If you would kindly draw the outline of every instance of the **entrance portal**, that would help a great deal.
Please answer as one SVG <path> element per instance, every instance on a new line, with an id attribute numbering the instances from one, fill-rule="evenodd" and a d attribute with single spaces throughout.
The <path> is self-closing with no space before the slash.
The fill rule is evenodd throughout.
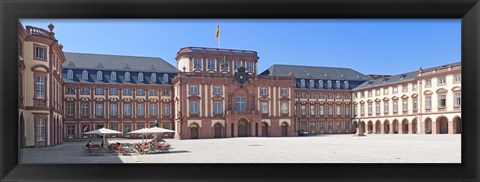
<path id="1" fill-rule="evenodd" d="M 222 137 L 221 132 L 222 125 L 220 123 L 216 123 L 214 126 L 214 138 L 220 138 Z"/>
<path id="2" fill-rule="evenodd" d="M 247 137 L 249 132 L 248 131 L 248 121 L 245 119 L 243 118 L 239 120 L 238 127 L 238 137 Z"/>
<path id="3" fill-rule="evenodd" d="M 198 139 L 198 125 L 196 124 L 192 124 L 190 128 L 191 128 L 191 139 Z"/>

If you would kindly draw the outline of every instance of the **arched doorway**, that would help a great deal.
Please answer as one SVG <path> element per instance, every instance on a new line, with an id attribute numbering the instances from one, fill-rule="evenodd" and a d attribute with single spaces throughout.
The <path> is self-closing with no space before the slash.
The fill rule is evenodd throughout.
<path id="1" fill-rule="evenodd" d="M 190 129 L 191 139 L 198 139 L 199 135 L 198 137 L 198 126 L 195 122 L 194 124 L 191 124 Z"/>
<path id="2" fill-rule="evenodd" d="M 389 134 L 390 132 L 390 124 L 388 120 L 385 120 L 384 123 L 384 132 L 385 134 Z"/>
<path id="3" fill-rule="evenodd" d="M 417 134 L 417 132 L 418 124 L 417 119 L 414 119 L 412 122 L 412 134 Z"/>
<path id="4" fill-rule="evenodd" d="M 267 137 L 268 135 L 268 123 L 264 122 L 263 121 L 261 125 L 262 131 L 262 135 L 263 137 Z"/>
<path id="5" fill-rule="evenodd" d="M 403 121 L 402 119 L 402 133 L 404 134 L 408 134 L 408 129 L 409 131 L 408 124 L 408 120 L 404 119 Z"/>
<path id="6" fill-rule="evenodd" d="M 239 120 L 238 125 L 238 137 L 247 137 L 249 132 L 248 121 L 245 119 L 243 118 Z"/>
<path id="7" fill-rule="evenodd" d="M 20 148 L 24 148 L 25 146 L 25 121 L 24 123 L 23 111 L 20 116 L 19 125 L 19 132 L 18 132 L 19 134 L 18 139 Z"/>
<path id="8" fill-rule="evenodd" d="M 353 126 L 353 133 L 356 133 L 356 130 L 358 125 L 357 121 L 354 121 L 353 124 L 352 128 Z"/>
<path id="9" fill-rule="evenodd" d="M 392 123 L 393 134 L 398 134 L 399 132 L 399 124 L 398 120 L 394 120 Z"/>
<path id="10" fill-rule="evenodd" d="M 214 138 L 221 138 L 222 136 L 222 131 L 221 133 L 222 129 L 222 125 L 220 123 L 216 123 L 214 126 Z"/>
<path id="11" fill-rule="evenodd" d="M 456 116 L 453 120 L 454 132 L 456 134 L 460 134 L 462 133 L 462 129 L 461 118 L 457 116 L 457 118 Z"/>
<path id="12" fill-rule="evenodd" d="M 432 120 L 429 118 L 428 117 L 425 121 L 425 134 L 432 134 Z"/>
<path id="13" fill-rule="evenodd" d="M 376 130 L 375 134 L 380 134 L 381 132 L 381 123 L 378 119 L 375 124 L 375 132 Z"/>
<path id="14" fill-rule="evenodd" d="M 368 121 L 368 129 L 367 127 L 368 134 L 372 134 L 373 132 L 373 122 L 372 121 Z"/>
<path id="15" fill-rule="evenodd" d="M 364 134 L 366 129 L 366 126 L 364 121 L 361 121 L 360 124 L 360 131 L 359 129 L 360 134 Z"/>
<path id="16" fill-rule="evenodd" d="M 281 125 L 282 131 L 282 136 L 288 136 L 288 124 L 285 122 L 284 121 Z"/>
<path id="17" fill-rule="evenodd" d="M 448 120 L 447 118 L 442 116 L 442 117 L 437 118 L 436 124 L 437 126 L 437 133 L 440 134 L 448 134 Z"/>

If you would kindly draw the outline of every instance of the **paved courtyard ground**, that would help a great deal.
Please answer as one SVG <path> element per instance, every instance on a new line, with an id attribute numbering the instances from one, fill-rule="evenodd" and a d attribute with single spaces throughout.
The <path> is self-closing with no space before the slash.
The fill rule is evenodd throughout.
<path id="1" fill-rule="evenodd" d="M 355 137 L 351 135 L 332 135 L 297 137 L 256 137 L 186 140 L 165 139 L 173 148 L 167 153 L 140 155 L 125 155 L 107 154 L 96 156 L 87 156 L 82 153 L 82 146 L 87 142 L 67 142 L 60 146 L 41 148 L 28 148 L 19 150 L 19 163 L 461 163 L 461 135 L 398 135 L 371 135 L 364 137 Z M 113 139 L 108 142 L 138 142 L 142 140 Z"/>

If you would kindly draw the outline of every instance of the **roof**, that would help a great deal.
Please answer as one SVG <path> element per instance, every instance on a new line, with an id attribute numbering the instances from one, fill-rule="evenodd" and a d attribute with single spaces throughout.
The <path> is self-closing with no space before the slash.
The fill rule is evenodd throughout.
<path id="1" fill-rule="evenodd" d="M 81 69 L 109 70 L 122 71 L 135 71 L 152 72 L 171 73 L 175 73 L 179 72 L 179 70 L 164 60 L 160 58 L 148 57 L 126 56 L 120 55 L 109 55 L 99 54 L 81 53 L 63 52 L 67 60 L 63 64 L 64 69 L 72 68 Z"/>
<path id="2" fill-rule="evenodd" d="M 361 81 L 370 80 L 371 78 L 361 73 L 350 68 L 323 67 L 313 66 L 286 65 L 275 64 L 260 74 L 260 75 L 281 76 L 289 76 L 291 72 L 296 78 L 313 79 L 332 80 L 342 80 L 357 81 Z"/>
<path id="3" fill-rule="evenodd" d="M 156 80 L 154 83 L 152 80 L 152 72 L 141 72 L 143 75 L 143 82 L 139 81 L 138 76 L 140 72 L 129 72 L 130 76 L 130 81 L 125 81 L 125 73 L 128 71 L 102 71 L 102 80 L 97 80 L 97 72 L 100 70 L 94 70 L 88 69 L 86 70 L 88 74 L 87 79 L 82 79 L 82 74 L 85 69 L 63 69 L 62 74 L 63 81 L 66 83 L 92 83 L 115 84 L 119 84 L 117 83 L 126 84 L 151 84 L 170 85 L 173 79 L 176 75 L 176 73 L 155 73 Z M 68 70 L 73 70 L 73 79 L 68 79 L 67 74 Z M 111 74 L 114 72 L 116 73 L 116 80 L 112 80 Z M 166 78 L 164 82 L 164 76 L 167 77 Z"/>

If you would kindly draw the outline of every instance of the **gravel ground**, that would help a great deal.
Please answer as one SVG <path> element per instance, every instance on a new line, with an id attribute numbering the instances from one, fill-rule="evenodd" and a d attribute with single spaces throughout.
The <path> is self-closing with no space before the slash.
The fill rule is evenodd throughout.
<path id="1" fill-rule="evenodd" d="M 351 135 L 324 135 L 322 136 L 294 137 L 257 137 L 187 140 L 165 139 L 172 147 L 169 153 L 139 155 L 135 154 L 129 155 L 106 154 L 95 156 L 86 156 L 82 151 L 82 146 L 87 142 L 67 142 L 60 146 L 41 148 L 32 148 L 20 149 L 19 163 L 461 163 L 461 135 L 371 135 L 364 137 L 355 137 Z M 113 138 L 108 142 L 134 143 L 142 140 L 132 140 Z"/>

